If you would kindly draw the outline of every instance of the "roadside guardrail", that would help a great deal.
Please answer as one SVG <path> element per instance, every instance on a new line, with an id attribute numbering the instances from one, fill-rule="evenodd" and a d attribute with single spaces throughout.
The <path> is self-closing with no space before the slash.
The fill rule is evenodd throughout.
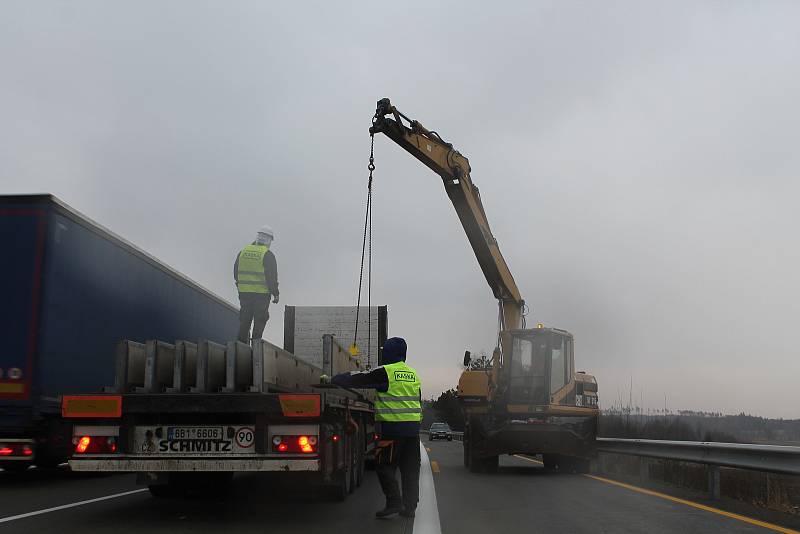
<path id="1" fill-rule="evenodd" d="M 607 438 L 596 438 L 597 450 L 599 452 L 705 464 L 709 466 L 708 475 L 708 490 L 712 499 L 718 499 L 720 495 L 720 482 L 719 467 L 725 467 L 800 476 L 800 447 L 790 446 L 705 442 Z"/>

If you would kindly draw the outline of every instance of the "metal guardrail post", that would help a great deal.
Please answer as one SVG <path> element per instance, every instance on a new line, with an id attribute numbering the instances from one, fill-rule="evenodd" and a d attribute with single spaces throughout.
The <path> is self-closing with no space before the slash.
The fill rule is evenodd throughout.
<path id="1" fill-rule="evenodd" d="M 713 465 L 708 465 L 708 488 L 710 499 L 715 500 L 720 500 L 720 471 L 719 466 Z"/>

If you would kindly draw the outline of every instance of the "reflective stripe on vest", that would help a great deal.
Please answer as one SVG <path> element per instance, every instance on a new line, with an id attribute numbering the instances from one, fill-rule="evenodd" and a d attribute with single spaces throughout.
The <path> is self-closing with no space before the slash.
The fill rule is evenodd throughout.
<path id="1" fill-rule="evenodd" d="M 399 362 L 382 366 L 387 374 L 389 386 L 387 392 L 377 392 L 377 399 L 375 404 L 377 421 L 394 422 L 418 422 L 422 420 L 421 391 L 421 383 L 415 370 L 403 362 Z"/>
<path id="2" fill-rule="evenodd" d="M 246 245 L 240 253 L 238 259 L 237 275 L 238 281 L 238 291 L 241 293 L 255 293 L 266 294 L 270 292 L 265 279 L 265 273 L 263 264 L 264 258 L 270 247 L 264 245 L 259 245 Z"/>

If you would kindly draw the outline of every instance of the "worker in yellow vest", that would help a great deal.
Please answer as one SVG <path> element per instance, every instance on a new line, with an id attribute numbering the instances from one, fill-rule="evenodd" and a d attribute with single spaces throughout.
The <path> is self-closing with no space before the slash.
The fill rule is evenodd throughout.
<path id="1" fill-rule="evenodd" d="M 240 324 L 238 336 L 239 341 L 250 344 L 251 339 L 261 339 L 264 329 L 269 318 L 268 310 L 271 296 L 273 303 L 279 303 L 279 291 L 276 259 L 270 247 L 274 237 L 274 231 L 268 226 L 264 226 L 258 232 L 255 241 L 242 249 L 237 256 L 234 265 L 234 277 L 239 295 L 240 305 Z M 250 332 L 252 322 L 252 336 Z"/>
<path id="2" fill-rule="evenodd" d="M 380 440 L 376 460 L 376 469 L 381 486 L 386 498 L 386 507 L 376 513 L 376 517 L 383 518 L 399 513 L 402 517 L 414 517 L 419 495 L 419 479 L 421 455 L 419 438 L 420 424 L 422 418 L 421 385 L 417 372 L 405 363 L 407 350 L 405 339 L 394 337 L 384 343 L 382 353 L 382 365 L 371 371 L 360 373 L 345 373 L 334 376 L 330 381 L 334 384 L 350 388 L 368 388 L 377 390 L 377 399 L 375 405 L 375 418 L 379 425 Z M 396 471 L 399 466 L 402 483 L 402 492 L 396 478 Z"/>

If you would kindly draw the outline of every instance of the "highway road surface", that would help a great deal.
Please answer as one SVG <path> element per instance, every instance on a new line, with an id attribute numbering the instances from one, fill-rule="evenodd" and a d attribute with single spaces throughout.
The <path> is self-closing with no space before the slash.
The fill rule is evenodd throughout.
<path id="1" fill-rule="evenodd" d="M 482 475 L 468 473 L 462 466 L 460 442 L 423 442 L 422 498 L 416 519 L 375 520 L 372 514 L 384 504 L 374 472 L 368 471 L 365 484 L 343 503 L 328 501 L 298 488 L 287 490 L 262 475 L 244 475 L 236 477 L 227 498 L 156 499 L 135 484 L 134 476 L 88 476 L 61 470 L 53 472 L 0 473 L 0 531 L 30 534 L 58 532 L 69 533 L 229 533 L 412 533 L 561 533 L 737 533 L 798 532 L 800 520 L 781 515 L 769 523 L 717 509 L 721 505 L 699 500 L 685 500 L 591 476 L 546 473 L 535 459 L 523 457 L 503 457 L 498 474 Z"/>

